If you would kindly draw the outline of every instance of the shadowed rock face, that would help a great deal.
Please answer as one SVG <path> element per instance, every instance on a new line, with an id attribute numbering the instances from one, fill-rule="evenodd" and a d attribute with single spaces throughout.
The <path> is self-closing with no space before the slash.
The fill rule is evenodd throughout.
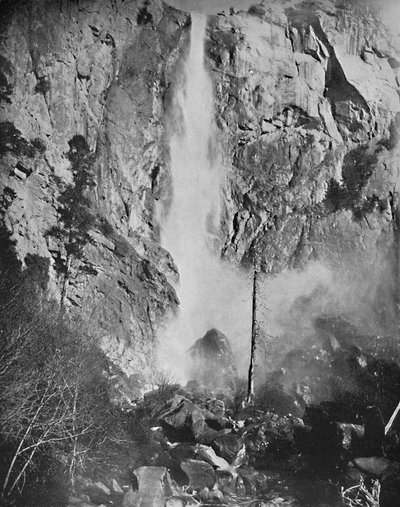
<path id="1" fill-rule="evenodd" d="M 67 144 L 76 134 L 84 137 L 95 157 L 92 169 L 95 185 L 87 192 L 95 222 L 81 258 L 74 260 L 64 302 L 70 310 L 87 314 L 108 355 L 129 372 L 140 371 L 147 360 L 157 325 L 166 311 L 176 308 L 179 303 L 170 282 L 177 279 L 177 269 L 170 255 L 160 247 L 155 202 L 169 197 L 169 174 L 164 125 L 178 66 L 188 42 L 189 16 L 155 0 L 148 2 L 59 1 L 37 0 L 27 8 L 24 1 L 15 2 L 4 17 L 0 45 L 0 190 L 9 187 L 17 194 L 6 214 L 5 224 L 12 233 L 21 260 L 33 253 L 50 259 L 50 292 L 59 298 L 63 279 L 57 271 L 57 261 L 66 255 L 63 241 L 45 234 L 59 223 L 60 194 L 72 180 Z M 210 17 L 206 52 L 215 85 L 216 119 L 228 169 L 223 191 L 222 255 L 229 261 L 246 263 L 259 256 L 263 270 L 276 273 L 318 259 L 368 279 L 392 295 L 400 267 L 395 252 L 398 239 L 398 203 L 400 43 L 371 10 L 326 1 L 304 9 L 293 2 L 264 1 L 261 9 Z M 375 262 L 382 259 L 387 271 Z"/>
<path id="2" fill-rule="evenodd" d="M 234 357 L 227 337 L 222 333 L 216 329 L 210 329 L 202 338 L 198 339 L 195 343 L 188 351 L 193 363 L 192 378 L 205 386 L 213 388 L 222 387 L 231 381 L 237 374 Z"/>

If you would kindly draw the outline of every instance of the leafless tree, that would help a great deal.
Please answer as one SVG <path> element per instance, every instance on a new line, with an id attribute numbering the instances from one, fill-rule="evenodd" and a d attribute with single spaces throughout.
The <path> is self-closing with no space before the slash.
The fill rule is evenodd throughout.
<path id="1" fill-rule="evenodd" d="M 17 287 L 9 299 L 3 299 L 0 311 L 2 333 L 0 343 L 0 442 L 8 448 L 6 469 L 0 486 L 2 498 L 6 498 L 22 487 L 28 472 L 41 454 L 51 452 L 53 456 L 62 456 L 68 468 L 71 481 L 89 448 L 102 432 L 108 406 L 101 374 L 103 356 L 94 339 L 81 331 L 71 330 L 62 319 L 57 309 L 43 302 L 37 305 L 32 313 L 25 308 L 23 298 L 24 291 Z"/>

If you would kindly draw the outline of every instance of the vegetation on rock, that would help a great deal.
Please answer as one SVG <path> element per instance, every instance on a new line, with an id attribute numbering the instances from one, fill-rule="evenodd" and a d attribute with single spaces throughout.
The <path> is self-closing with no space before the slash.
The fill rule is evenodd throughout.
<path id="1" fill-rule="evenodd" d="M 66 254 L 65 258 L 59 258 L 55 267 L 63 277 L 63 285 L 61 293 L 61 298 L 63 303 L 73 261 L 77 259 L 82 259 L 84 247 L 90 240 L 90 231 L 95 223 L 95 217 L 90 208 L 90 200 L 87 196 L 87 192 L 94 186 L 92 167 L 95 155 L 91 153 L 86 141 L 82 136 L 76 135 L 69 141 L 70 149 L 67 155 L 70 162 L 73 178 L 73 183 L 64 186 L 59 197 L 59 215 L 60 225 L 52 227 L 46 234 L 55 238 L 63 244 Z"/>
<path id="2" fill-rule="evenodd" d="M 20 131 L 10 122 L 6 121 L 0 123 L 0 156 L 5 154 L 9 152 L 15 155 L 20 155 L 32 158 L 35 154 L 35 148 L 25 139 Z"/>

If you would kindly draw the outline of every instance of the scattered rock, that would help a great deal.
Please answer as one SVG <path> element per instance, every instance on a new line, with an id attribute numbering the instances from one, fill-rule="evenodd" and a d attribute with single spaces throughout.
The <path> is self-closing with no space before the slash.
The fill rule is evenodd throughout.
<path id="1" fill-rule="evenodd" d="M 189 442 L 209 443 L 217 436 L 231 431 L 231 428 L 226 428 L 226 421 L 220 420 L 211 412 L 200 407 L 181 395 L 175 395 L 168 403 L 165 410 L 161 415 L 159 419 L 167 437 L 172 441 Z"/>
<path id="2" fill-rule="evenodd" d="M 257 471 L 251 467 L 244 467 L 239 470 L 239 475 L 243 482 L 243 484 L 246 494 L 250 496 L 254 496 L 258 494 L 264 493 L 269 490 L 269 486 L 268 479 L 266 475 L 262 473 Z"/>
<path id="3" fill-rule="evenodd" d="M 69 496 L 71 497 L 68 497 L 68 504 L 73 505 L 80 504 L 82 501 L 82 499 L 78 497 L 73 496 Z"/>
<path id="4" fill-rule="evenodd" d="M 364 432 L 363 447 L 364 455 L 369 456 L 383 456 L 384 453 L 383 448 L 383 443 L 385 436 L 385 424 L 380 410 L 375 406 L 367 406 L 363 414 Z"/>
<path id="5" fill-rule="evenodd" d="M 196 456 L 196 447 L 193 445 L 186 443 L 179 443 L 177 446 L 173 447 L 169 450 L 169 452 L 171 456 L 172 457 L 178 461 L 184 461 L 190 459 L 194 459 Z"/>
<path id="6" fill-rule="evenodd" d="M 242 477 L 238 474 L 228 474 L 230 475 L 225 474 L 221 475 L 222 474 L 217 473 L 218 479 L 218 487 L 222 490 L 225 495 L 231 496 L 242 497 L 247 495 L 246 490 L 243 481 Z"/>
<path id="7" fill-rule="evenodd" d="M 225 405 L 224 401 L 217 399 L 213 399 L 211 400 L 207 400 L 206 404 L 206 408 L 212 413 L 219 419 L 222 419 L 225 415 Z"/>
<path id="8" fill-rule="evenodd" d="M 167 499 L 166 498 L 165 507 L 184 507 L 188 504 L 181 498 L 177 497 L 171 497 Z"/>
<path id="9" fill-rule="evenodd" d="M 340 441 L 339 445 L 346 451 L 350 453 L 358 454 L 362 445 L 363 440 L 365 431 L 363 426 L 354 424 L 346 423 L 336 423 L 336 427 L 338 428 L 338 433 Z"/>
<path id="10" fill-rule="evenodd" d="M 90 485 L 86 490 L 86 491 L 89 496 L 91 501 L 98 504 L 102 503 L 106 503 L 110 499 L 111 493 L 110 489 L 101 482 L 97 482 Z"/>
<path id="11" fill-rule="evenodd" d="M 212 443 L 212 446 L 219 456 L 223 457 L 226 460 L 231 464 L 235 461 L 235 466 L 239 466 L 244 463 L 245 458 L 243 458 L 243 462 L 241 464 L 238 456 L 241 451 L 245 450 L 245 445 L 242 437 L 233 433 L 231 433 L 226 435 L 222 435 L 215 438 Z"/>
<path id="12" fill-rule="evenodd" d="M 376 476 L 380 476 L 384 472 L 390 467 L 390 461 L 383 458 L 377 457 L 360 457 L 358 458 L 354 458 L 354 462 L 357 467 L 364 473 Z"/>
<path id="13" fill-rule="evenodd" d="M 111 488 L 113 493 L 118 495 L 123 494 L 125 493 L 115 478 L 112 479 Z"/>
<path id="14" fill-rule="evenodd" d="M 196 447 L 196 452 L 199 457 L 213 466 L 219 470 L 230 471 L 231 467 L 225 459 L 220 457 L 216 455 L 215 451 L 210 447 L 204 445 L 198 444 Z"/>
<path id="15" fill-rule="evenodd" d="M 165 497 L 172 496 L 174 490 L 168 473 L 165 467 L 148 467 L 144 466 L 135 470 L 134 473 L 138 481 L 138 490 L 134 492 L 131 487 L 124 496 L 123 507 L 165 507 Z"/>
<path id="16" fill-rule="evenodd" d="M 249 424 L 242 435 L 249 455 L 250 464 L 263 467 L 266 461 L 270 464 L 274 462 L 279 462 L 281 467 L 285 464 L 289 456 L 296 454 L 297 450 L 295 440 L 295 434 L 299 428 L 303 428 L 304 424 L 302 420 L 296 417 L 286 416 L 279 416 L 274 413 L 265 413 L 259 422 Z"/>
<path id="17" fill-rule="evenodd" d="M 203 489 L 207 487 L 212 488 L 216 481 L 216 476 L 213 467 L 208 463 L 204 461 L 196 460 L 187 460 L 181 464 L 182 469 L 188 475 L 190 487 L 194 490 L 198 491 Z"/>

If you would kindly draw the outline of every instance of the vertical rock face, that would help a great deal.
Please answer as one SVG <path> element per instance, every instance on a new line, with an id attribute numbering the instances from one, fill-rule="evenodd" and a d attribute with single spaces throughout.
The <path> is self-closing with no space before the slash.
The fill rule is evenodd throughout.
<path id="1" fill-rule="evenodd" d="M 71 256 L 64 300 L 67 307 L 81 311 L 90 317 L 95 332 L 99 334 L 109 355 L 128 370 L 137 370 L 148 356 L 157 320 L 168 307 L 176 307 L 178 300 L 167 279 L 176 277 L 176 269 L 168 253 L 160 248 L 153 216 L 154 204 L 160 193 L 160 183 L 168 177 L 167 158 L 164 142 L 163 115 L 176 65 L 187 36 L 188 16 L 158 2 L 92 1 L 41 1 L 15 2 L 7 14 L 1 40 L 1 142 L 2 166 L 0 176 L 1 189 L 10 188 L 17 194 L 8 210 L 5 224 L 12 232 L 20 260 L 31 254 L 51 258 L 53 295 L 59 297 L 63 284 L 63 274 L 57 271 L 57 265 L 68 256 L 65 243 L 49 230 L 66 225 L 60 222 L 60 198 L 69 187 L 77 191 L 71 164 L 71 141 L 76 135 L 85 138 L 93 155 L 89 170 L 94 185 L 84 191 L 89 201 L 92 224 L 81 256 Z M 77 163 L 77 174 L 84 168 Z M 27 169 L 22 173 L 17 164 Z"/>
<path id="2" fill-rule="evenodd" d="M 346 262 L 351 266 L 362 264 L 370 269 L 378 256 L 387 257 L 393 238 L 394 209 L 398 189 L 397 175 L 399 160 L 398 131 L 400 114 L 398 66 L 400 61 L 400 43 L 379 20 L 379 15 L 364 4 L 323 2 L 307 7 L 306 3 L 264 1 L 247 13 L 215 16 L 210 23 L 209 61 L 215 77 L 219 127 L 226 151 L 233 163 L 226 186 L 225 241 L 223 255 L 232 261 L 248 261 L 256 256 L 261 257 L 263 270 L 276 273 L 287 267 L 294 267 L 313 259 L 324 259 L 337 266 Z"/>
<path id="3" fill-rule="evenodd" d="M 165 116 L 178 65 L 188 40 L 189 16 L 157 1 L 48 0 L 20 1 L 13 4 L 2 21 L 0 45 L 0 192 L 12 200 L 5 213 L 5 225 L 12 232 L 21 261 L 33 254 L 51 259 L 51 294 L 63 298 L 67 308 L 87 314 L 109 355 L 128 371 L 139 371 L 148 358 L 155 327 L 167 309 L 175 309 L 179 302 L 170 283 L 178 274 L 171 255 L 160 247 L 154 208 L 156 200 L 168 194 L 169 170 L 164 128 Z M 312 259 L 324 259 L 333 265 L 364 266 L 367 273 L 378 259 L 387 259 L 392 267 L 397 259 L 392 250 L 397 240 L 397 221 L 400 107 L 399 94 L 400 44 L 371 9 L 326 2 L 313 6 L 265 1 L 248 12 L 210 17 L 207 55 L 215 83 L 216 117 L 229 169 L 224 189 L 223 256 L 233 262 L 247 262 L 258 255 L 263 270 L 273 272 L 302 265 Z M 75 190 L 79 164 L 72 170 L 70 140 L 85 138 L 91 153 L 82 155 L 93 182 L 84 192 L 90 203 L 91 226 L 80 255 L 68 256 L 68 244 L 50 231 L 66 226 L 59 214 L 68 189 Z M 67 284 L 59 264 L 68 266 Z"/>

